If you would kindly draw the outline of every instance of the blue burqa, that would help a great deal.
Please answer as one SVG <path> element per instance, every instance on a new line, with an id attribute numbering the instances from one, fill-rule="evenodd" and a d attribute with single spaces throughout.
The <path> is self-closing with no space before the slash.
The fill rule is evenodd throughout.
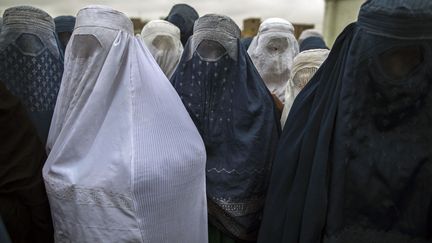
<path id="1" fill-rule="evenodd" d="M 35 126 L 41 141 L 45 144 L 47 137 L 53 112 L 55 105 L 63 71 L 63 59 L 58 46 L 58 40 L 56 36 L 53 19 L 45 12 L 39 9 L 28 6 L 21 6 L 10 8 L 5 10 L 3 18 L 4 22 L 3 28 L 0 34 L 0 80 L 12 94 L 20 98 L 29 114 L 29 117 Z"/>
<path id="2" fill-rule="evenodd" d="M 194 27 L 194 34 L 189 40 L 179 65 L 171 80 L 199 131 L 205 143 L 207 154 L 207 162 L 206 166 L 208 209 L 210 222 L 220 230 L 234 238 L 244 240 L 255 240 L 261 220 L 263 205 L 268 184 L 268 179 L 279 135 L 280 127 L 272 97 L 241 43 L 239 39 L 240 31 L 236 24 L 228 17 L 217 15 L 207 15 L 198 19 Z"/>

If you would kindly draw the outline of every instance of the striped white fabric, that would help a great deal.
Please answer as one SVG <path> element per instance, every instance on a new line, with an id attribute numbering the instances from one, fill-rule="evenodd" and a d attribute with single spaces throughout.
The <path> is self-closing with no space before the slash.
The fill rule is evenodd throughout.
<path id="1" fill-rule="evenodd" d="M 65 71 L 50 133 L 51 151 L 43 170 L 43 174 L 53 216 L 56 242 L 174 242 L 197 243 L 207 242 L 207 215 L 205 181 L 205 167 L 206 155 L 203 141 L 176 92 L 141 41 L 133 35 L 132 23 L 124 14 L 105 7 L 91 6 L 83 9 L 78 13 L 75 30 L 66 51 Z"/>

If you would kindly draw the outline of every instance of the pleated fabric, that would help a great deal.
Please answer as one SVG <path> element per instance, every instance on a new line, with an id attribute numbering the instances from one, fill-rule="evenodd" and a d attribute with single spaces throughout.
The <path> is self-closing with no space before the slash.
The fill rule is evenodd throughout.
<path id="1" fill-rule="evenodd" d="M 89 6 L 79 11 L 70 46 L 66 51 L 65 71 L 49 136 L 50 153 L 43 170 L 43 174 L 52 211 L 56 242 L 207 242 L 207 217 L 205 175 L 205 164 L 206 156 L 203 141 L 177 94 L 141 40 L 133 36 L 132 23 L 127 16 L 110 8 L 99 6 Z"/>

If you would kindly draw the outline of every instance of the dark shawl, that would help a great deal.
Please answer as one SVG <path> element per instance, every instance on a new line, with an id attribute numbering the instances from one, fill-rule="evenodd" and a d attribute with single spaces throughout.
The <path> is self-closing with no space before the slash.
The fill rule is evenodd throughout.
<path id="1" fill-rule="evenodd" d="M 330 243 L 385 242 L 426 242 L 432 239 L 432 108 L 432 0 L 376 0 L 366 2 L 361 9 L 358 22 L 348 26 L 337 40 L 328 58 L 305 88 L 298 96 L 294 103 L 284 129 L 273 166 L 271 180 L 258 242 L 267 243 L 287 242 L 306 243 L 326 242 Z M 384 72 L 383 66 L 391 62 L 386 53 L 394 48 L 408 46 L 420 48 L 423 62 L 399 79 L 389 78 L 388 71 Z"/>
<path id="2" fill-rule="evenodd" d="M 195 9 L 190 6 L 186 4 L 177 4 L 172 7 L 172 8 L 167 17 L 166 20 L 175 25 L 180 29 L 181 35 L 181 41 L 183 45 L 184 47 L 189 38 L 193 33 L 194 22 L 199 18 L 199 16 Z"/>
<path id="3" fill-rule="evenodd" d="M 57 16 L 59 17 L 54 18 L 55 25 L 55 29 L 60 41 L 62 51 L 65 52 L 65 50 L 67 43 L 66 40 L 64 40 L 66 43 L 63 43 L 62 39 L 60 38 L 60 34 L 63 33 L 67 33 L 70 35 L 71 35 L 74 29 L 76 18 L 73 16 Z"/>
<path id="4" fill-rule="evenodd" d="M 319 37 L 308 37 L 301 42 L 299 46 L 300 52 L 307 50 L 316 49 L 329 49 L 326 45 L 323 39 Z"/>
<path id="5" fill-rule="evenodd" d="M 3 18 L 4 22 L 3 30 L 0 34 L 0 78 L 10 92 L 21 100 L 29 115 L 29 117 L 35 126 L 43 144 L 45 145 L 51 121 L 63 72 L 63 59 L 58 46 L 55 32 L 53 19 L 45 12 L 39 9 L 27 6 L 22 6 L 10 8 L 5 10 Z"/>
<path id="6" fill-rule="evenodd" d="M 45 190 L 42 175 L 42 168 L 46 158 L 44 147 L 41 142 L 32 123 L 28 118 L 27 114 L 20 100 L 7 91 L 4 85 L 0 81 L 0 197 L 0 214 L 14 243 L 29 242 L 38 242 L 45 243 L 53 241 L 53 231 L 48 201 Z"/>
<path id="7" fill-rule="evenodd" d="M 245 37 L 247 38 L 242 38 L 241 41 L 242 44 L 245 49 L 248 50 L 249 47 L 253 39 L 253 37 Z"/>
<path id="8" fill-rule="evenodd" d="M 254 66 L 246 51 L 239 41 L 240 31 L 234 22 L 227 17 L 216 15 L 206 15 L 197 21 L 194 28 L 194 34 L 190 39 L 178 67 L 171 80 L 198 129 L 205 143 L 207 154 L 207 190 L 209 219 L 211 223 L 224 232 L 237 239 L 248 240 L 256 240 L 257 234 L 261 220 L 264 201 L 267 188 L 271 165 L 277 144 L 280 128 L 272 97 Z M 211 61 L 200 56 L 195 47 L 207 41 L 214 41 L 224 47 L 225 53 L 216 59 Z"/>

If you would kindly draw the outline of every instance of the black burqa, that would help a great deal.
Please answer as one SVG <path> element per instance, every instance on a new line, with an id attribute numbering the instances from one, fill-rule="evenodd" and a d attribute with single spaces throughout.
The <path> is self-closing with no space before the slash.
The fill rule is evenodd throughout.
<path id="1" fill-rule="evenodd" d="M 2 219 L 5 224 L 12 241 L 17 243 L 26 242 L 48 243 L 53 241 L 53 231 L 51 218 L 48 201 L 46 194 L 42 177 L 42 168 L 46 157 L 44 148 L 31 121 L 28 117 L 25 109 L 19 99 L 8 92 L 4 85 L 0 81 L 0 197 L 0 214 Z"/>
<path id="2" fill-rule="evenodd" d="M 357 23 L 349 25 L 338 38 L 328 58 L 294 102 L 283 132 L 272 171 L 271 180 L 258 242 L 310 243 L 321 242 L 335 243 L 380 242 L 429 242 L 432 238 L 432 106 L 432 0 L 371 0 L 362 5 Z"/>
<path id="3" fill-rule="evenodd" d="M 270 173 L 270 169 L 279 137 L 280 127 L 272 97 L 258 73 L 239 39 L 240 31 L 237 25 L 228 17 L 216 15 L 206 15 L 197 20 L 194 29 L 194 34 L 189 40 L 177 69 L 171 80 L 199 131 L 205 143 L 207 155 L 207 163 L 206 168 L 209 221 L 220 230 L 237 239 L 246 240 L 255 240 L 261 220 L 264 201 Z"/>
<path id="4" fill-rule="evenodd" d="M 167 21 L 175 25 L 180 29 L 181 37 L 181 41 L 183 45 L 184 46 L 185 46 L 189 38 L 193 33 L 193 29 L 195 21 L 199 18 L 199 16 L 195 9 L 190 6 L 186 4 L 178 4 L 174 5 L 166 18 Z"/>

